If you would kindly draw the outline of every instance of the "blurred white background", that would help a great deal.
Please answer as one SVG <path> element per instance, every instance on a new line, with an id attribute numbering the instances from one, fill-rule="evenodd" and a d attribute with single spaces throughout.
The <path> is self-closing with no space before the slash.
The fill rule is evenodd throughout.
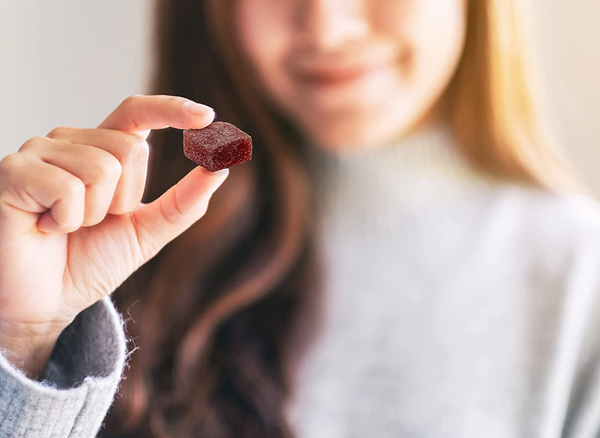
<path id="1" fill-rule="evenodd" d="M 149 44 L 152 33 L 152 0 L 106 0 L 100 1 L 62 0 L 58 2 L 35 0 L 0 0 L 0 157 L 16 151 L 27 138 L 37 135 L 44 135 L 55 126 L 64 125 L 83 127 L 94 127 L 125 97 L 131 94 L 147 92 L 152 53 Z M 600 58 L 600 0 L 534 0 L 535 32 L 545 79 L 544 83 L 551 119 L 562 147 L 586 183 L 600 200 Z"/>
<path id="2" fill-rule="evenodd" d="M 53 127 L 61 125 L 84 127 L 96 127 L 125 96 L 147 91 L 150 62 L 150 49 L 152 0 L 106 0 L 98 1 L 66 0 L 54 1 L 32 0 L 0 0 L 0 156 L 15 152 L 26 139 L 38 135 L 44 135 Z"/>

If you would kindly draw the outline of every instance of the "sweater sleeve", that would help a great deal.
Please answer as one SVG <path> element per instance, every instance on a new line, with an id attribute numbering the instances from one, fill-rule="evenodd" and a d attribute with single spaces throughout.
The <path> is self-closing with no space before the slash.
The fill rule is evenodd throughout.
<path id="1" fill-rule="evenodd" d="M 41 382 L 28 379 L 24 374 L 14 367 L 0 354 L 0 438 L 34 437 L 38 438 L 93 437 L 97 434 L 116 393 L 126 358 L 126 344 L 122 320 L 108 297 L 82 312 L 62 333 L 53 352 Z"/>

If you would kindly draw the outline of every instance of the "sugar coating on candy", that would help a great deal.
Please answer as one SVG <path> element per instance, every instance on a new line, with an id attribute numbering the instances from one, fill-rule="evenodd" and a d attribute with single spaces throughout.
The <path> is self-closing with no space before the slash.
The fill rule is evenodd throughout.
<path id="1" fill-rule="evenodd" d="M 189 129 L 184 131 L 184 154 L 193 161 L 208 170 L 213 172 L 233 166 L 250 160 L 252 156 L 252 140 L 250 136 L 233 125 L 225 122 L 214 122 L 207 127 L 200 129 Z"/>

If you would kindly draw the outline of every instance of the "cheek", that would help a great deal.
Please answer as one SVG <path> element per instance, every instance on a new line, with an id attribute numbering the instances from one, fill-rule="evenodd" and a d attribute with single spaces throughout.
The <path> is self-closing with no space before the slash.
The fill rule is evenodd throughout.
<path id="1" fill-rule="evenodd" d="M 290 11 L 282 6 L 281 2 L 275 2 L 263 0 L 238 0 L 235 13 L 240 47 L 251 67 L 256 71 L 258 79 L 262 82 L 268 93 L 281 88 L 285 79 L 283 68 L 283 61 L 291 38 L 290 29 Z"/>
<path id="2" fill-rule="evenodd" d="M 460 61 L 465 41 L 466 27 L 466 7 L 465 0 L 423 0 L 418 2 L 414 1 L 400 2 L 405 4 L 402 16 L 405 18 L 401 26 L 396 25 L 389 29 L 395 29 L 397 40 L 406 42 L 406 59 L 401 65 L 402 77 L 404 82 L 415 93 L 422 96 L 427 95 L 439 96 L 450 81 Z"/>

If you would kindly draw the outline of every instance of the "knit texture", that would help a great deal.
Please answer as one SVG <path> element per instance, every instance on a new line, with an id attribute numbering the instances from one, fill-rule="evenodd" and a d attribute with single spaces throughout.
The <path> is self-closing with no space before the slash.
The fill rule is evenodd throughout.
<path id="1" fill-rule="evenodd" d="M 96 436 L 116 392 L 125 360 L 125 339 L 121 320 L 109 299 L 105 298 L 81 313 L 61 335 L 53 352 L 42 382 L 30 380 L 21 372 L 10 364 L 0 354 L 0 438 L 61 438 L 66 437 L 79 438 Z"/>
<path id="2" fill-rule="evenodd" d="M 447 127 L 441 125 L 376 149 L 328 153 L 315 148 L 311 168 L 316 181 L 321 220 L 320 234 L 326 270 L 326 316 L 321 337 L 302 366 L 297 396 L 290 404 L 289 415 L 301 438 L 412 438 L 481 437 L 592 438 L 600 434 L 600 212 L 596 203 L 580 195 L 556 195 L 540 189 L 495 182 L 470 168 L 454 146 Z M 90 437 L 96 434 L 114 396 L 125 360 L 124 335 L 120 320 L 108 298 L 84 311 L 60 338 L 43 383 L 31 382 L 0 357 L 0 437 Z"/>
<path id="3" fill-rule="evenodd" d="M 600 429 L 600 215 L 597 203 L 578 195 L 555 195 L 541 189 L 496 182 L 471 169 L 455 147 L 448 127 L 442 125 L 407 137 L 403 142 L 375 149 L 327 153 L 316 149 L 312 170 L 317 181 L 322 217 L 321 241 L 326 265 L 326 316 L 321 338 L 305 364 L 290 415 L 302 438 L 412 437 L 442 438 L 451 437 L 493 438 L 508 437 L 599 437 Z"/>

